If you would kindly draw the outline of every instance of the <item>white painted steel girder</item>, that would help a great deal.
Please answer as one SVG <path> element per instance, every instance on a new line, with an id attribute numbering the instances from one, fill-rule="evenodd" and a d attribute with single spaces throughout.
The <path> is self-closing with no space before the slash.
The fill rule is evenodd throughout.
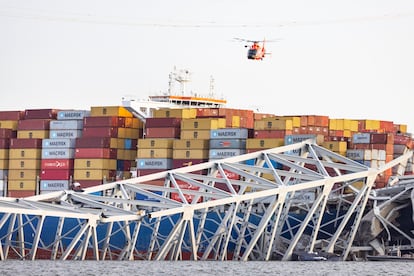
<path id="1" fill-rule="evenodd" d="M 0 259 L 47 259 L 144 260 L 180 260 L 184 259 L 201 260 L 291 260 L 295 254 L 303 252 L 323 251 L 337 256 L 343 260 L 347 259 L 368 201 L 377 175 L 411 158 L 411 151 L 377 169 L 371 168 L 317 145 L 314 140 L 310 139 L 299 143 L 209 162 L 87 188 L 81 191 L 64 190 L 20 199 L 0 198 Z M 162 178 L 164 185 L 159 186 L 148 183 Z M 198 171 L 208 171 L 205 176 Z"/>

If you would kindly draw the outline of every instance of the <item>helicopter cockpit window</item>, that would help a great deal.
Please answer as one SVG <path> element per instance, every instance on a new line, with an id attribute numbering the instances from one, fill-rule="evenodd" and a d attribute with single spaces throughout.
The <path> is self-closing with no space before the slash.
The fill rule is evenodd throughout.
<path id="1" fill-rule="evenodd" d="M 249 49 L 248 52 L 248 58 L 250 59 L 254 59 L 254 57 L 255 57 L 257 53 L 257 49 Z"/>

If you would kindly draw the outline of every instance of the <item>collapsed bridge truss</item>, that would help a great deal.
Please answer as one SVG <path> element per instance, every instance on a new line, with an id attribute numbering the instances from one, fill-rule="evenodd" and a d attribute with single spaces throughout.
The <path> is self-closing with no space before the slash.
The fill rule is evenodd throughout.
<path id="1" fill-rule="evenodd" d="M 378 174 L 412 157 L 411 151 L 377 169 L 371 168 L 321 147 L 311 139 L 299 143 L 148 175 L 101 185 L 78 191 L 68 190 L 48 193 L 26 198 L 0 198 L 0 260 L 6 259 L 101 260 L 276 260 L 291 260 L 296 253 L 322 251 L 336 255 L 339 259 L 346 260 L 349 256 L 356 233 L 363 217 L 370 194 Z M 155 185 L 153 181 L 161 179 L 165 185 Z"/>

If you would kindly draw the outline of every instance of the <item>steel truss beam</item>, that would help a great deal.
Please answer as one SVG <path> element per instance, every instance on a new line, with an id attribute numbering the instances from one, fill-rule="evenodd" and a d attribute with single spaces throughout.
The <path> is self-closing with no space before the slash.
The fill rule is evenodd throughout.
<path id="1" fill-rule="evenodd" d="M 412 151 L 378 169 L 374 169 L 323 148 L 311 139 L 299 143 L 158 173 L 87 188 L 80 192 L 68 190 L 49 193 L 21 199 L 0 198 L 0 256 L 2 260 L 19 258 L 23 259 L 124 260 L 274 260 L 292 260 L 297 253 L 318 251 L 334 254 L 343 260 L 348 258 L 375 181 L 378 174 L 411 158 Z M 164 186 L 151 185 L 151 180 L 164 179 Z M 197 172 L 208 171 L 203 175 Z"/>

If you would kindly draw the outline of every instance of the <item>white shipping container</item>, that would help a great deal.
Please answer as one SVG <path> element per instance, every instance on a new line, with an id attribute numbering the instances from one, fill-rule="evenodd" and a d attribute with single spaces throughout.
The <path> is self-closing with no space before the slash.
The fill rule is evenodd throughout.
<path id="1" fill-rule="evenodd" d="M 73 138 L 71 139 L 77 138 L 82 136 L 82 131 L 80 130 L 50 130 L 49 137 L 50 138 L 54 139 L 57 138 Z"/>
<path id="2" fill-rule="evenodd" d="M 74 158 L 75 153 L 75 149 L 73 148 L 44 148 L 41 153 L 42 159 L 70 159 Z"/>
<path id="3" fill-rule="evenodd" d="M 79 130 L 83 129 L 83 120 L 54 120 L 50 121 L 50 130 Z"/>
<path id="4" fill-rule="evenodd" d="M 140 159 L 136 159 L 137 167 L 137 169 L 171 169 L 172 167 L 172 159 L 170 158 L 138 158 Z"/>
<path id="5" fill-rule="evenodd" d="M 53 139 L 43 139 L 42 142 L 42 148 L 75 148 L 76 140 L 77 139 L 63 138 L 57 138 Z"/>
<path id="6" fill-rule="evenodd" d="M 210 132 L 210 139 L 247 139 L 248 137 L 248 130 L 244 128 L 224 128 L 220 129 L 212 130 Z"/>
<path id="7" fill-rule="evenodd" d="M 209 143 L 210 149 L 246 149 L 246 139 L 210 139 Z"/>
<path id="8" fill-rule="evenodd" d="M 88 110 L 61 110 L 63 111 L 58 111 L 57 115 L 57 119 L 60 120 L 83 120 L 83 118 L 88 116 L 90 115 L 90 111 Z"/>
<path id="9" fill-rule="evenodd" d="M 209 152 L 209 159 L 220 159 L 233 157 L 241 155 L 246 153 L 246 150 L 242 149 L 210 149 Z"/>
<path id="10" fill-rule="evenodd" d="M 69 189 L 69 180 L 41 180 L 40 183 L 40 191 L 54 191 L 65 190 Z"/>
<path id="11" fill-rule="evenodd" d="M 365 149 L 364 152 L 364 160 L 370 160 L 374 159 L 372 157 L 372 151 L 369 149 Z"/>

